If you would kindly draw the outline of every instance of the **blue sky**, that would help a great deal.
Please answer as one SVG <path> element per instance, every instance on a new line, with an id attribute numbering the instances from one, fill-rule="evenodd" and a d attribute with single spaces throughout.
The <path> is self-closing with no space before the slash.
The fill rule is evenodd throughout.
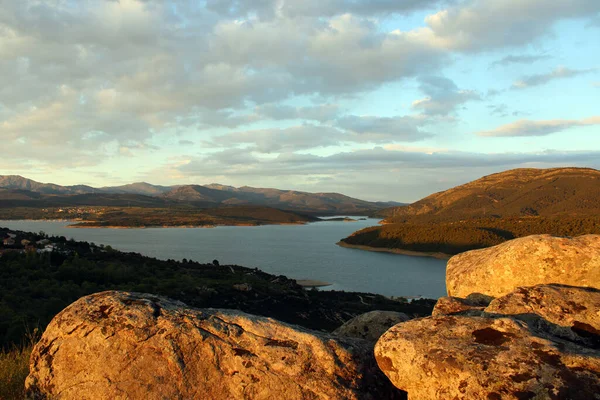
<path id="1" fill-rule="evenodd" d="M 600 168 L 600 3 L 596 0 L 352 0 L 66 1 L 6 0 L 0 10 L 0 174 L 18 174 L 43 182 L 105 186 L 141 181 L 159 184 L 214 183 L 315 191 L 334 191 L 370 200 L 411 201 L 488 174 L 514 168 L 574 166 Z"/>

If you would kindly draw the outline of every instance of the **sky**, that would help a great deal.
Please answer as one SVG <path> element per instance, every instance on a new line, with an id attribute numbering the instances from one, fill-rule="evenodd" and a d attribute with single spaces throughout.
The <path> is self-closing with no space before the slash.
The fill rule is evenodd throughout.
<path id="1" fill-rule="evenodd" d="M 363 199 L 409 202 L 489 174 L 515 168 L 543 168 L 569 166 L 600 168 L 600 0 L 167 0 L 0 0 L 0 175 L 17 174 L 42 182 L 109 186 L 141 181 L 164 185 L 218 183 L 236 186 L 272 187 L 317 192 L 338 192 Z"/>

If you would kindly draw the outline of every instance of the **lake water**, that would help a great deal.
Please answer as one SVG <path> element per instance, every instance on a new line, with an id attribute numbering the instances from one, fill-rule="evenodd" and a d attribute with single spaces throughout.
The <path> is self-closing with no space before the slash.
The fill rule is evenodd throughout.
<path id="1" fill-rule="evenodd" d="M 182 228 L 114 229 L 81 229 L 67 228 L 68 222 L 44 221 L 0 221 L 0 226 L 18 230 L 36 232 L 43 231 L 49 234 L 107 245 L 119 250 L 139 253 L 156 258 L 180 260 L 184 258 L 202 262 L 211 262 L 215 258 L 222 264 L 235 264 L 247 267 L 256 267 L 268 273 L 287 276 L 294 279 L 312 279 L 333 283 L 327 289 L 378 293 L 388 296 L 420 296 L 434 298 L 445 296 L 445 273 L 446 261 L 427 257 L 417 257 L 366 251 L 339 247 L 335 243 L 359 229 L 377 224 L 377 218 L 353 222 L 321 222 L 302 225 L 275 225 L 252 227 Z"/>

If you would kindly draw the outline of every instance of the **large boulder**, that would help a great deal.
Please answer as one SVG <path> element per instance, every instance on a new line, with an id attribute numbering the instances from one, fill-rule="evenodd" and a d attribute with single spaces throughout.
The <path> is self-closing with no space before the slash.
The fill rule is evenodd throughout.
<path id="1" fill-rule="evenodd" d="M 509 293 L 518 287 L 554 283 L 568 285 L 600 288 L 600 235 L 587 235 L 574 238 L 555 237 L 548 235 L 534 235 L 512 240 L 493 247 L 465 252 L 452 257 L 448 262 L 446 272 L 446 283 L 448 295 L 463 298 L 472 293 L 479 293 L 494 297 L 499 297 Z"/>
<path id="2" fill-rule="evenodd" d="M 209 309 L 191 309 L 182 303 L 151 295 L 110 291 L 81 298 L 61 312 L 52 320 L 32 353 L 26 391 L 30 398 L 89 399 L 129 398 L 134 399 L 272 399 L 276 398 L 299 399 L 376 399 L 395 398 L 401 395 L 377 368 L 372 352 L 372 343 L 356 339 L 340 338 L 236 311 Z"/>
<path id="3" fill-rule="evenodd" d="M 562 285 L 539 285 L 532 287 L 522 287 L 507 295 L 493 300 L 485 310 L 486 314 L 508 316 L 536 325 L 538 330 L 592 347 L 600 348 L 600 290 L 592 288 L 575 287 Z"/>
<path id="4" fill-rule="evenodd" d="M 530 329 L 524 322 L 508 318 L 494 318 L 459 316 L 437 316 L 404 322 L 390 329 L 380 338 L 375 347 L 375 356 L 380 367 L 396 387 L 408 392 L 409 400 L 453 399 L 457 400 L 478 399 L 498 400 L 503 399 L 558 399 L 585 400 L 600 399 L 600 352 L 565 341 L 550 339 Z"/>
<path id="5" fill-rule="evenodd" d="M 337 336 L 365 339 L 374 343 L 378 340 L 381 335 L 391 327 L 399 323 L 409 320 L 409 316 L 403 313 L 392 311 L 381 311 L 377 310 L 359 315 L 351 319 L 335 330 L 333 334 Z"/>

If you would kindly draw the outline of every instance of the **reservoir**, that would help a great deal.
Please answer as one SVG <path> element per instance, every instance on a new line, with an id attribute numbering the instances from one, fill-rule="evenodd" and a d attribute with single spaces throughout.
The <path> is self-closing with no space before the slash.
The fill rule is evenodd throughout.
<path id="1" fill-rule="evenodd" d="M 387 296 L 417 296 L 436 298 L 446 295 L 445 284 L 445 274 L 446 260 L 367 251 L 340 247 L 336 245 L 339 240 L 362 228 L 378 224 L 378 219 L 368 219 L 355 222 L 319 222 L 302 225 L 232 226 L 211 228 L 82 229 L 68 227 L 69 221 L 0 221 L 0 226 L 16 230 L 36 232 L 43 231 L 50 235 L 63 236 L 77 240 L 109 245 L 118 250 L 138 253 L 155 258 L 181 260 L 185 258 L 201 262 L 209 263 L 216 259 L 221 264 L 235 264 L 252 268 L 256 267 L 271 274 L 282 275 L 295 279 L 309 279 L 332 283 L 326 289 L 377 293 Z"/>

